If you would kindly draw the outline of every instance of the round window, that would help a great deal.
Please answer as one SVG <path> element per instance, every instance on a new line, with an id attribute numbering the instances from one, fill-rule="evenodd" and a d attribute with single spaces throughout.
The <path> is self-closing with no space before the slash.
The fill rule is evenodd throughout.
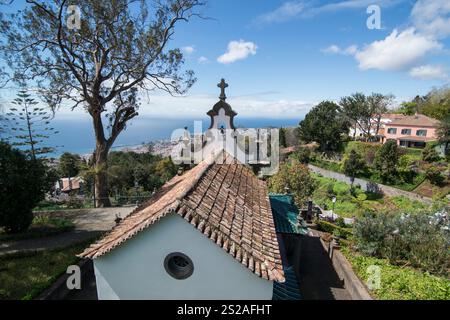
<path id="1" fill-rule="evenodd" d="M 194 266 L 192 260 L 186 255 L 182 253 L 178 252 L 174 252 L 167 255 L 164 261 L 164 268 L 173 278 L 181 280 L 189 277 L 193 274 Z"/>

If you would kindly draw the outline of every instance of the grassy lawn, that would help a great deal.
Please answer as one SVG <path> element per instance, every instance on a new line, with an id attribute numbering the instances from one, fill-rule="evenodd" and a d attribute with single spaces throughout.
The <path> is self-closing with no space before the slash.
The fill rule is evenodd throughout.
<path id="1" fill-rule="evenodd" d="M 334 194 L 337 200 L 334 206 L 335 213 L 343 217 L 356 217 L 361 216 L 366 210 L 383 211 L 398 211 L 411 212 L 427 211 L 430 207 L 420 202 L 403 196 L 393 197 L 384 197 L 365 192 L 359 188 L 355 188 L 355 195 L 350 194 L 350 185 L 346 183 L 338 181 L 312 173 L 313 177 L 318 181 L 318 186 L 312 197 L 314 202 L 322 207 L 329 210 L 333 208 L 333 204 L 331 200 Z"/>
<path id="2" fill-rule="evenodd" d="M 62 274 L 66 271 L 68 266 L 77 263 L 78 259 L 75 255 L 81 252 L 89 244 L 86 242 L 62 249 L 51 250 L 28 254 L 16 254 L 0 257 L 0 299 L 33 299 L 49 286 Z"/>
<path id="3" fill-rule="evenodd" d="M 450 300 L 450 280 L 443 277 L 439 277 L 407 267 L 396 266 L 389 264 L 387 260 L 363 256 L 349 249 L 344 247 L 342 252 L 352 265 L 354 270 L 360 278 L 366 283 L 370 275 L 367 271 L 369 266 L 374 265 L 380 267 L 381 275 L 381 284 L 379 289 L 374 289 L 371 293 L 375 298 L 385 300 Z"/>
<path id="4" fill-rule="evenodd" d="M 77 209 L 92 208 L 94 207 L 92 201 L 66 200 L 68 201 L 57 203 L 59 202 L 47 201 L 43 201 L 38 204 L 33 210 L 34 211 L 55 211 L 71 209 Z"/>
<path id="5" fill-rule="evenodd" d="M 22 233 L 16 234 L 8 234 L 0 229 L 0 241 L 9 241 L 36 238 L 44 237 L 66 232 L 74 228 L 74 224 L 70 221 L 66 219 L 60 218 L 51 218 L 47 216 L 39 216 L 34 218 L 32 223 L 28 230 Z"/>

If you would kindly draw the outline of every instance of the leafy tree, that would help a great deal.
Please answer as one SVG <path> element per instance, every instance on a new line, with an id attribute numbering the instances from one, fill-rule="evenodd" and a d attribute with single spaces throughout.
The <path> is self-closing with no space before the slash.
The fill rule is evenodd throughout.
<path id="1" fill-rule="evenodd" d="M 365 129 L 362 124 L 361 119 L 369 116 L 367 105 L 367 101 L 366 96 L 362 93 L 355 93 L 350 96 L 345 97 L 341 98 L 340 103 L 339 103 L 345 116 L 350 119 L 354 127 L 354 134 L 353 138 L 355 139 L 356 128 L 361 128 L 363 133 Z"/>
<path id="2" fill-rule="evenodd" d="M 403 102 L 400 107 L 395 111 L 402 114 L 410 116 L 415 114 L 417 112 L 418 108 L 417 103 L 413 102 Z"/>
<path id="3" fill-rule="evenodd" d="M 80 156 L 76 154 L 68 153 L 70 152 L 64 152 L 60 157 L 59 161 L 58 170 L 62 176 L 63 177 L 74 177 L 78 175 L 80 171 L 82 165 L 82 161 Z"/>
<path id="4" fill-rule="evenodd" d="M 9 145 L 4 142 L 0 142 L 0 226 L 4 227 L 7 232 L 16 233 L 26 230 L 33 220 L 33 215 L 32 210 L 40 200 L 44 198 L 45 191 L 48 190 L 48 183 L 45 166 L 41 160 L 35 160 L 27 158 L 20 150 L 14 149 Z"/>
<path id="5" fill-rule="evenodd" d="M 4 106 L 3 106 L 0 101 L 0 140 L 4 140 L 3 135 L 6 131 L 6 118 L 4 110 Z"/>
<path id="6" fill-rule="evenodd" d="M 343 165 L 343 170 L 345 174 L 351 178 L 351 186 L 353 187 L 354 180 L 356 176 L 363 173 L 366 167 L 366 165 L 364 161 L 361 156 L 356 151 L 352 149 L 349 154 L 348 158 L 345 159 Z"/>
<path id="7" fill-rule="evenodd" d="M 394 99 L 394 95 L 385 95 L 378 93 L 373 93 L 369 96 L 367 98 L 369 109 L 372 114 L 369 120 L 368 119 L 368 124 L 369 128 L 373 122 L 375 136 L 377 136 L 381 127 L 381 123 L 382 115 L 386 113 L 389 107 Z M 368 135 L 368 139 L 370 140 L 371 132 L 369 129 Z"/>
<path id="8" fill-rule="evenodd" d="M 379 172 L 381 178 L 383 182 L 391 182 L 395 177 L 397 173 L 397 168 L 399 156 L 399 152 L 397 144 L 395 140 L 390 139 L 378 150 L 375 157 L 374 166 Z"/>
<path id="9" fill-rule="evenodd" d="M 299 124 L 299 136 L 302 141 L 307 143 L 316 142 L 319 144 L 319 150 L 324 151 L 336 151 L 340 149 L 342 145 L 341 135 L 348 133 L 349 123 L 340 112 L 339 106 L 333 102 L 329 101 L 323 101 L 311 109 L 311 110 Z"/>
<path id="10" fill-rule="evenodd" d="M 293 196 L 296 203 L 299 207 L 302 207 L 304 203 L 313 193 L 317 185 L 317 183 L 311 175 L 307 166 L 294 160 L 295 161 L 288 162 L 281 165 L 278 173 L 271 177 L 269 181 L 269 188 L 271 192 L 278 193 L 285 193 L 287 187 Z"/>
<path id="11" fill-rule="evenodd" d="M 21 147 L 35 159 L 40 155 L 47 154 L 54 151 L 54 148 L 41 146 L 50 135 L 59 133 L 54 128 L 50 127 L 50 120 L 52 117 L 48 108 L 38 107 L 38 103 L 24 88 L 18 92 L 17 96 L 11 103 L 18 107 L 10 108 L 8 113 L 6 115 L 6 119 L 12 126 L 10 131 L 18 133 L 11 137 L 12 145 L 17 147 Z"/>
<path id="12" fill-rule="evenodd" d="M 367 96 L 362 93 L 356 93 L 347 97 L 343 97 L 340 102 L 343 111 L 347 118 L 351 120 L 354 125 L 354 129 L 359 128 L 363 134 L 366 141 L 370 141 L 373 133 L 377 136 L 381 125 L 381 121 L 382 115 L 388 111 L 388 106 L 392 103 L 393 97 L 392 95 L 385 95 L 378 93 L 373 93 L 369 96 Z"/>
<path id="13" fill-rule="evenodd" d="M 108 152 L 120 133 L 125 129 L 130 120 L 137 116 L 139 107 L 138 90 L 147 91 L 158 89 L 174 94 L 184 93 L 196 81 L 192 71 L 182 72 L 181 68 L 184 62 L 183 56 L 180 50 L 169 45 L 174 35 L 174 28 L 180 22 L 187 22 L 194 16 L 198 16 L 194 9 L 203 4 L 201 0 L 165 0 L 148 2 L 144 0 L 121 0 L 105 1 L 89 0 L 77 2 L 76 7 L 80 13 L 79 26 L 65 22 L 75 20 L 70 1 L 62 0 L 41 1 L 37 0 L 27 0 L 28 5 L 24 9 L 12 14 L 3 14 L 0 18 L 0 54 L 5 58 L 13 80 L 34 81 L 47 102 L 54 108 L 71 103 L 72 108 L 83 107 L 92 119 L 95 136 L 95 175 L 97 206 L 109 206 L 107 183 L 107 164 Z"/>
<path id="14" fill-rule="evenodd" d="M 401 107 L 396 111 L 407 115 L 412 115 L 416 113 L 420 113 L 433 118 L 440 120 L 442 120 L 450 116 L 450 89 L 447 85 L 440 88 L 436 88 L 432 89 L 429 93 L 424 96 L 417 96 L 411 101 L 402 103 Z"/>
<path id="15" fill-rule="evenodd" d="M 433 184 L 439 186 L 444 182 L 445 178 L 441 173 L 441 171 L 437 168 L 433 166 L 429 166 L 426 170 L 425 175 L 426 173 L 426 178 Z"/>
<path id="16" fill-rule="evenodd" d="M 279 143 L 280 147 L 287 147 L 286 140 L 286 129 L 281 127 L 279 130 Z"/>
<path id="17" fill-rule="evenodd" d="M 446 116 L 441 122 L 438 128 L 436 133 L 440 143 L 442 143 L 444 146 L 445 153 L 447 157 L 449 156 L 450 152 L 450 116 Z"/>
<path id="18" fill-rule="evenodd" d="M 430 91 L 424 98 L 423 102 L 419 105 L 420 113 L 436 119 L 442 120 L 446 118 L 446 117 L 450 117 L 450 88 L 445 86 L 441 88 L 436 88 Z"/>
<path id="19" fill-rule="evenodd" d="M 178 171 L 178 167 L 172 162 L 170 158 L 163 158 L 147 153 L 143 153 L 139 154 L 131 152 L 111 152 L 108 162 L 108 178 L 109 188 L 111 191 L 124 192 L 135 188 L 135 182 L 146 191 L 152 191 L 162 186 L 168 180 L 174 176 Z"/>
<path id="20" fill-rule="evenodd" d="M 435 162 L 440 160 L 440 157 L 438 153 L 432 145 L 428 144 L 427 144 L 425 148 L 422 151 L 422 160 L 430 163 Z"/>
<path id="21" fill-rule="evenodd" d="M 168 180 L 174 176 L 177 172 L 178 170 L 178 166 L 177 166 L 172 162 L 171 158 L 164 158 L 157 162 L 155 168 L 155 172 L 164 182 Z"/>
<path id="22" fill-rule="evenodd" d="M 307 147 L 299 147 L 297 151 L 294 153 L 292 157 L 297 160 L 301 163 L 307 163 L 310 161 L 312 154 L 311 149 Z"/>

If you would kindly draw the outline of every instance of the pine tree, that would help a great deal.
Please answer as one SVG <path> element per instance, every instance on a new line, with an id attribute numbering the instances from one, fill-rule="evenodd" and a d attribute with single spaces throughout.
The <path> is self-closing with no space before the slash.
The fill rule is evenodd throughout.
<path id="1" fill-rule="evenodd" d="M 374 163 L 375 167 L 378 171 L 383 182 L 390 182 L 394 180 L 397 174 L 397 168 L 399 156 L 398 146 L 395 140 L 388 140 L 377 152 Z"/>
<path id="2" fill-rule="evenodd" d="M 37 106 L 39 103 L 28 93 L 26 89 L 21 89 L 18 93 L 16 98 L 12 102 L 16 107 L 10 108 L 8 113 L 6 113 L 6 119 L 11 127 L 10 129 L 13 133 L 10 139 L 12 145 L 18 147 L 28 154 L 31 158 L 35 160 L 40 156 L 53 152 L 54 148 L 41 145 L 53 134 L 59 133 L 53 128 L 49 126 L 52 116 L 47 108 Z"/>

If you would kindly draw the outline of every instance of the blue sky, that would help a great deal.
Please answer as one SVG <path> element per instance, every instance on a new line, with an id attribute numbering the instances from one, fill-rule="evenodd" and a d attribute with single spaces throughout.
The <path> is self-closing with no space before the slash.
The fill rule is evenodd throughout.
<path id="1" fill-rule="evenodd" d="M 301 120 L 314 104 L 326 99 L 338 101 L 341 97 L 356 92 L 394 94 L 399 102 L 424 94 L 434 87 L 448 84 L 450 71 L 450 1 L 446 0 L 336 0 L 332 1 L 308 0 L 211 0 L 200 12 L 209 19 L 193 19 L 190 23 L 179 23 L 171 46 L 183 48 L 187 68 L 195 70 L 198 81 L 184 97 L 172 97 L 157 91 L 143 97 L 140 115 L 120 138 L 121 143 L 139 143 L 147 139 L 143 128 L 148 127 L 148 132 L 162 131 L 156 124 L 166 119 L 174 119 L 173 125 L 163 125 L 167 132 L 185 119 L 202 119 L 217 99 L 220 90 L 215 86 L 223 76 L 229 84 L 227 91 L 228 101 L 245 121 L 265 118 L 264 125 L 271 119 L 278 125 L 292 125 Z M 56 115 L 56 120 L 68 133 L 63 130 L 61 140 L 71 141 L 82 120 L 89 131 L 89 118 L 82 109 L 72 111 L 63 107 Z M 379 5 L 381 16 L 381 29 L 368 29 L 366 22 L 370 15 L 366 11 L 369 5 Z M 13 98 L 14 90 L 0 90 L 4 102 Z M 3 11 L 16 8 L 0 7 Z M 15 1 L 14 6 L 19 5 L 21 1 Z"/>
<path id="2" fill-rule="evenodd" d="M 449 53 L 449 1 L 315 1 L 267 1 L 255 0 L 235 1 L 214 0 L 202 12 L 215 20 L 197 20 L 178 27 L 174 46 L 186 47 L 186 66 L 195 70 L 199 80 L 188 94 L 192 95 L 215 94 L 215 85 L 221 77 L 225 77 L 230 85 L 227 92 L 231 100 L 244 96 L 258 106 L 255 115 L 264 115 L 264 106 L 255 101 L 278 102 L 283 101 L 296 105 L 301 102 L 314 103 L 324 99 L 335 100 L 354 91 L 392 93 L 400 100 L 409 99 L 418 94 L 425 94 L 433 87 L 448 83 Z M 370 4 L 379 4 L 381 9 L 381 29 L 367 29 L 366 22 L 369 16 L 365 11 Z M 217 59 L 226 52 L 231 41 L 241 42 L 241 51 L 247 50 L 247 55 L 239 61 Z M 434 30 L 425 30 L 424 24 L 428 26 L 440 19 L 445 23 L 437 24 Z"/>

